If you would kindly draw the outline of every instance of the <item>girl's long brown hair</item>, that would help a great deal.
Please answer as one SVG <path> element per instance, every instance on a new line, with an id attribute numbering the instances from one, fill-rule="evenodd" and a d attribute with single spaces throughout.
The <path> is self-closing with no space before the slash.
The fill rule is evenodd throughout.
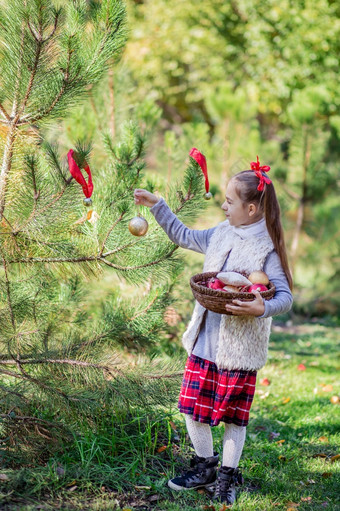
<path id="1" fill-rule="evenodd" d="M 265 217 L 267 229 L 273 243 L 275 249 L 280 259 L 282 267 L 287 278 L 290 289 L 294 287 L 291 273 L 289 267 L 287 253 L 284 238 L 283 227 L 282 229 L 280 207 L 278 202 L 273 183 L 264 185 L 264 190 L 260 191 L 256 190 L 259 184 L 259 178 L 255 175 L 254 171 L 247 170 L 239 173 L 232 177 L 236 180 L 236 190 L 241 200 L 246 203 L 253 203 L 258 204 Z M 265 171 L 262 175 L 266 176 Z"/>

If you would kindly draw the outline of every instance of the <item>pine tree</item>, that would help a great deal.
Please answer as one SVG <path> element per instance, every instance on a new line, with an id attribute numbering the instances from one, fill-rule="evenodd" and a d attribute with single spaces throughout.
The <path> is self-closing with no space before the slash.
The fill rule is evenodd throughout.
<path id="1" fill-rule="evenodd" d="M 115 407 L 147 406 L 159 400 L 164 404 L 167 398 L 166 393 L 155 392 L 155 388 L 169 389 L 160 377 L 170 368 L 149 368 L 148 374 L 117 365 L 115 347 L 123 344 L 131 350 L 157 340 L 164 326 L 163 313 L 169 303 L 172 284 L 181 269 L 181 260 L 174 246 L 157 225 L 149 211 L 142 211 L 151 225 L 145 237 L 133 237 L 128 230 L 128 222 L 136 213 L 132 189 L 141 185 L 145 168 L 144 155 L 148 132 L 145 124 L 142 129 L 134 122 L 127 123 L 121 131 L 121 140 L 116 144 L 106 135 L 108 162 L 102 169 L 92 169 L 95 186 L 93 210 L 84 209 L 81 186 L 70 175 L 66 159 L 58 145 L 44 142 L 43 131 L 47 121 L 67 115 L 69 109 L 84 97 L 88 85 L 100 80 L 108 58 L 121 50 L 125 36 L 125 16 L 122 3 L 106 0 L 88 9 L 86 1 L 68 2 L 63 10 L 57 10 L 46 0 L 27 0 L 27 2 L 16 1 L 1 11 L 1 37 L 7 44 L 2 46 L 1 64 L 3 77 L 1 103 L 3 131 L 2 148 L 0 258 L 0 360 L 1 390 L 3 394 L 1 419 L 5 438 L 10 427 L 31 424 L 35 427 L 50 427 L 58 422 L 90 420 L 106 401 L 114 399 Z M 202 174 L 196 162 L 190 158 L 183 180 L 169 191 L 168 202 L 184 221 L 194 219 L 204 204 Z M 86 281 L 93 276 L 99 277 L 104 268 L 109 268 L 128 284 L 145 286 L 136 301 L 116 289 L 95 319 L 86 312 Z M 76 144 L 77 161 L 91 162 L 91 145 Z M 154 185 L 146 181 L 149 190 Z"/>

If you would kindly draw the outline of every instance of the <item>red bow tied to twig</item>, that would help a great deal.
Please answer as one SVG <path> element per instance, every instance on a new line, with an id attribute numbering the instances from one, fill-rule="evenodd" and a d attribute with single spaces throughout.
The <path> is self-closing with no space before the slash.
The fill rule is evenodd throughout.
<path id="1" fill-rule="evenodd" d="M 69 170 L 73 178 L 82 186 L 83 192 L 86 198 L 90 198 L 92 194 L 93 190 L 93 185 L 91 171 L 89 165 L 85 161 L 84 169 L 88 175 L 88 183 L 87 183 L 78 166 L 73 156 L 74 152 L 71 148 L 67 155 L 69 167 Z"/>
<path id="2" fill-rule="evenodd" d="M 251 170 L 253 170 L 258 178 L 260 179 L 260 182 L 257 188 L 257 190 L 262 191 L 264 188 L 264 184 L 271 184 L 272 182 L 268 177 L 263 175 L 262 172 L 267 172 L 269 171 L 271 167 L 266 165 L 260 166 L 260 164 L 258 156 L 257 157 L 257 161 L 255 162 L 251 162 L 250 164 Z"/>
<path id="3" fill-rule="evenodd" d="M 198 163 L 202 170 L 203 174 L 205 178 L 205 187 L 207 194 L 209 191 L 209 181 L 208 176 L 206 159 L 204 155 L 197 149 L 196 148 L 192 148 L 189 153 L 189 157 L 190 156 Z"/>

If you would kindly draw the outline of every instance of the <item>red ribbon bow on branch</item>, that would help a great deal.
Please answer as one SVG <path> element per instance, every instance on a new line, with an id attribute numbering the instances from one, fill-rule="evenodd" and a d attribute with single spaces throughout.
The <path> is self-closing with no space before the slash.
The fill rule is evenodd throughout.
<path id="1" fill-rule="evenodd" d="M 205 187 L 207 194 L 209 191 L 209 182 L 207 170 L 207 165 L 205 156 L 197 149 L 196 148 L 192 148 L 189 153 L 189 157 L 190 156 L 198 163 L 202 170 L 203 174 L 205 178 Z"/>
<path id="2" fill-rule="evenodd" d="M 266 165 L 262 166 L 260 166 L 260 164 L 258 156 L 257 157 L 257 161 L 255 162 L 251 162 L 250 164 L 251 170 L 253 170 L 258 178 L 260 179 L 260 182 L 257 188 L 257 190 L 262 191 L 264 188 L 264 184 L 271 184 L 272 182 L 268 177 L 263 175 L 262 172 L 267 172 L 269 171 L 271 167 Z"/>
<path id="3" fill-rule="evenodd" d="M 92 194 L 93 190 L 93 185 L 91 171 L 89 166 L 86 161 L 85 164 L 84 169 L 88 175 L 88 183 L 87 183 L 78 166 L 73 156 L 74 152 L 71 148 L 67 155 L 68 160 L 69 170 L 73 178 L 82 186 L 83 192 L 86 198 L 90 198 Z"/>

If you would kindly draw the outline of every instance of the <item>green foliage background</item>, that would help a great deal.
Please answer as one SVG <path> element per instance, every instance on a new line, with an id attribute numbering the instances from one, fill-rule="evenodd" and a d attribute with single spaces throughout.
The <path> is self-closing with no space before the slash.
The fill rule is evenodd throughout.
<path id="1" fill-rule="evenodd" d="M 65 122 L 59 134 L 68 143 L 77 136 L 94 136 L 97 162 L 103 162 L 101 132 L 108 130 L 117 133 L 123 120 L 128 117 L 136 106 L 140 114 L 152 113 L 157 105 L 160 109 L 160 118 L 147 152 L 148 175 L 155 179 L 159 192 L 166 196 L 166 190 L 183 172 L 184 162 L 191 147 L 196 146 L 207 155 L 211 185 L 215 200 L 196 224 L 205 228 L 223 219 L 218 210 L 229 176 L 248 167 L 258 154 L 263 164 L 268 164 L 280 199 L 288 249 L 295 282 L 295 311 L 307 315 L 337 315 L 340 298 L 338 282 L 340 265 L 339 248 L 339 221 L 340 101 L 338 77 L 339 61 L 340 9 L 336 2 L 321 0 L 303 2 L 246 0 L 226 2 L 222 0 L 170 1 L 161 0 L 136 2 L 129 0 L 127 4 L 130 34 L 121 62 L 112 67 L 106 80 L 93 90 L 91 100 L 75 110 Z M 202 261 L 189 254 L 187 261 Z"/>

